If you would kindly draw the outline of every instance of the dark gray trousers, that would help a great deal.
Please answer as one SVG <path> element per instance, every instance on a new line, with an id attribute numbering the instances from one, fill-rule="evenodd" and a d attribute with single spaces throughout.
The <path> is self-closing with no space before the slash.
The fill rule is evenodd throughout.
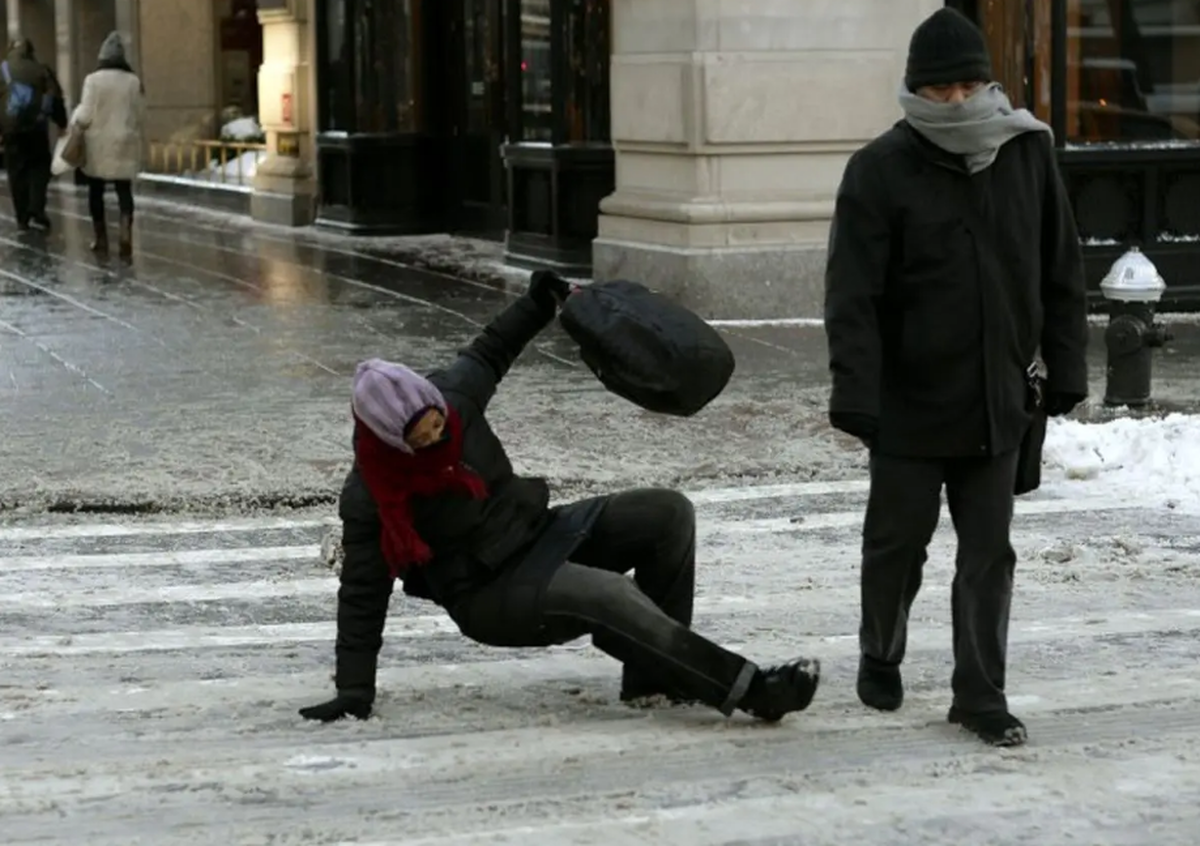
<path id="1" fill-rule="evenodd" d="M 951 602 L 955 667 L 952 680 L 955 707 L 968 712 L 1006 711 L 1005 682 L 1007 637 L 1016 557 L 1010 541 L 1017 451 L 993 458 L 917 459 L 872 455 L 870 462 L 870 493 L 864 525 L 862 551 L 860 648 L 867 664 L 898 666 L 905 656 L 908 617 L 920 587 L 927 549 L 938 522 L 943 484 L 958 543 Z"/>
<path id="2" fill-rule="evenodd" d="M 15 215 L 19 224 L 23 225 L 34 219 L 45 216 L 48 187 L 51 176 L 51 153 L 48 132 L 44 127 L 30 131 L 12 135 L 5 139 L 5 161 Z"/>
<path id="3" fill-rule="evenodd" d="M 526 627 L 527 622 L 506 619 L 507 597 L 513 581 L 503 576 L 473 595 L 465 618 L 481 621 L 465 633 L 482 642 L 518 646 L 535 646 L 563 643 L 591 634 L 594 646 L 625 664 L 621 689 L 628 695 L 671 694 L 704 702 L 730 715 L 749 688 L 757 668 L 753 663 L 692 631 L 695 572 L 695 516 L 690 500 L 673 490 L 641 489 L 611 495 L 585 538 L 551 576 L 539 604 L 539 635 L 528 642 L 515 643 L 505 634 Z"/>

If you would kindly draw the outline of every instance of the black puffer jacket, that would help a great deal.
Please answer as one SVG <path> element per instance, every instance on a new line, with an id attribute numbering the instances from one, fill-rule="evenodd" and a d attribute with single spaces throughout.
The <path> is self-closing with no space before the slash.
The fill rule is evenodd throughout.
<path id="1" fill-rule="evenodd" d="M 459 412 L 463 426 L 463 461 L 484 479 L 490 495 L 482 501 L 451 494 L 413 500 L 414 527 L 435 555 L 427 565 L 410 568 L 403 579 L 405 593 L 433 600 L 455 616 L 461 600 L 476 589 L 491 582 L 501 570 L 514 564 L 550 523 L 549 492 L 544 479 L 516 476 L 509 458 L 484 414 L 503 377 L 528 343 L 554 318 L 554 309 L 546 310 L 525 294 L 493 320 L 448 369 L 431 373 L 428 378 L 441 390 L 448 404 Z M 393 584 L 381 550 L 379 512 L 357 469 L 350 470 L 338 504 L 343 526 L 344 558 L 338 597 L 337 684 L 338 689 L 373 689 L 379 650 Z"/>
<path id="2" fill-rule="evenodd" d="M 943 152 L 902 121 L 851 157 L 838 194 L 827 265 L 825 319 L 833 380 L 830 416 L 857 415 L 879 421 L 873 447 L 885 454 L 909 457 L 996 456 L 1018 447 L 1029 422 L 1024 374 L 1039 348 L 1048 370 L 1048 390 L 1084 397 L 1087 393 L 1085 287 L 1081 250 L 1071 208 L 1048 133 L 1026 133 L 1005 144 L 991 168 L 969 175 L 961 157 Z"/>

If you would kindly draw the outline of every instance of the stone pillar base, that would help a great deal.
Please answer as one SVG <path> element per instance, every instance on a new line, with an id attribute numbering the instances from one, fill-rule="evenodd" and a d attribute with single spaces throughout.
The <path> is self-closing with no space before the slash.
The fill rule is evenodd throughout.
<path id="1" fill-rule="evenodd" d="M 597 281 L 620 278 L 638 281 L 669 296 L 708 319 L 763 319 L 783 317 L 820 318 L 823 313 L 825 247 L 810 245 L 774 245 L 757 247 L 679 248 L 601 238 L 593 242 L 593 276 Z"/>
<path id="2" fill-rule="evenodd" d="M 262 222 L 292 227 L 306 226 L 312 223 L 315 217 L 315 197 L 310 194 L 291 194 L 267 192 L 256 190 L 251 196 L 250 206 L 252 219 Z"/>
<path id="3" fill-rule="evenodd" d="M 314 221 L 316 214 L 312 128 L 314 116 L 311 56 L 314 48 L 308 24 L 309 0 L 291 0 L 283 8 L 260 9 L 258 17 L 263 29 L 263 63 L 258 73 L 259 118 L 266 135 L 268 154 L 258 162 L 250 205 L 252 218 L 263 222 L 291 226 L 307 226 Z"/>
<path id="4" fill-rule="evenodd" d="M 258 163 L 251 200 L 251 216 L 256 221 L 291 226 L 308 226 L 315 218 L 315 186 L 311 169 L 303 159 L 274 155 L 269 155 Z"/>

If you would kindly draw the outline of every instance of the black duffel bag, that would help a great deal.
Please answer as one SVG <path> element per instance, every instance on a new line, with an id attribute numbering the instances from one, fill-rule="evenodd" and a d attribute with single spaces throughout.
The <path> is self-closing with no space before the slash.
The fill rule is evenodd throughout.
<path id="1" fill-rule="evenodd" d="M 736 365 L 732 351 L 714 328 L 690 310 L 634 281 L 614 280 L 576 288 L 561 307 L 560 322 L 567 333 L 580 347 L 582 360 L 608 390 L 649 411 L 685 417 L 699 412 L 726 387 Z"/>

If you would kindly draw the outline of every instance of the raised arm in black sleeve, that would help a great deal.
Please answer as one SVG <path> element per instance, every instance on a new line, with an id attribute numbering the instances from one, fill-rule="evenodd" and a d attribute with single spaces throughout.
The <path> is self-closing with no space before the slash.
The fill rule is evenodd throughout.
<path id="1" fill-rule="evenodd" d="M 539 302 L 527 293 L 516 300 L 492 320 L 448 368 L 430 375 L 430 379 L 444 392 L 456 394 L 477 406 L 480 413 L 485 411 L 500 382 L 527 345 L 548 325 L 555 315 L 554 302 Z"/>
<path id="2" fill-rule="evenodd" d="M 868 441 L 874 436 L 880 412 L 882 354 L 878 314 L 889 262 L 891 232 L 882 179 L 875 171 L 873 164 L 859 153 L 850 158 L 838 191 L 830 234 L 826 273 L 825 322 L 832 379 L 830 419 L 834 427 Z"/>
<path id="3" fill-rule="evenodd" d="M 394 582 L 381 550 L 378 512 L 358 474 L 355 470 L 348 478 L 339 501 L 339 513 L 343 527 L 342 542 L 343 556 L 337 606 L 336 666 L 335 677 L 336 696 L 331 700 L 299 711 L 304 718 L 325 721 L 351 716 L 365 719 L 370 715 L 375 697 L 377 662 Z"/>

